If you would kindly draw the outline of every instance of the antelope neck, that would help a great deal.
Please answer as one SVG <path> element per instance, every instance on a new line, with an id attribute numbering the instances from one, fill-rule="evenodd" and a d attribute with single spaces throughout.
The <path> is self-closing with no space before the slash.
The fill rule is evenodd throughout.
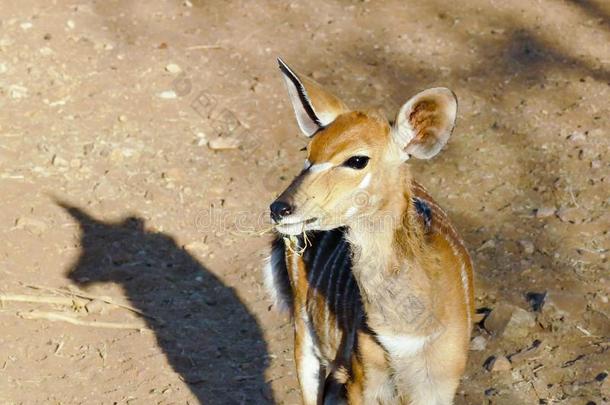
<path id="1" fill-rule="evenodd" d="M 407 211 L 409 202 L 405 197 L 404 188 L 407 184 L 408 176 L 402 174 L 388 181 L 395 185 L 393 192 L 382 193 L 385 197 L 377 202 L 378 208 L 373 213 L 356 217 L 349 225 L 348 237 L 354 252 L 354 273 L 357 278 L 363 272 L 376 273 L 385 271 L 393 258 L 396 232 L 403 224 L 404 215 Z"/>

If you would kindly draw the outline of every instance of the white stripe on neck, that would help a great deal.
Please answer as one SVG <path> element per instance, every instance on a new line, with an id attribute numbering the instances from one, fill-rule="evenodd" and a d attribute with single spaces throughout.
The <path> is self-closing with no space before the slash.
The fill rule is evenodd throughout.
<path id="1" fill-rule="evenodd" d="M 368 187 L 371 181 L 372 176 L 371 173 L 368 173 L 363 179 L 359 185 L 358 186 L 359 189 L 364 189 Z"/>

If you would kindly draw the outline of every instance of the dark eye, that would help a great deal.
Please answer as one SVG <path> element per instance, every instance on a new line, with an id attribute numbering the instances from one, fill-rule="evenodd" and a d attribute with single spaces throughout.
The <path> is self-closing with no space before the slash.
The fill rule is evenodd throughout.
<path id="1" fill-rule="evenodd" d="M 366 167 L 369 161 L 369 157 L 365 156 L 357 155 L 359 156 L 353 156 L 346 160 L 343 164 L 343 166 L 350 167 L 350 168 L 360 170 Z"/>

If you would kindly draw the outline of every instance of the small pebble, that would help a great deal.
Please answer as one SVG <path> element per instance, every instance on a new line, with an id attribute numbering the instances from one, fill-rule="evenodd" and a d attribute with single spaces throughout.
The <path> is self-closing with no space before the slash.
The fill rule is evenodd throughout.
<path id="1" fill-rule="evenodd" d="M 521 240 L 519 242 L 522 248 L 524 253 L 530 255 L 528 254 L 533 254 L 535 250 L 535 248 L 532 242 L 528 240 Z"/>
<path id="2" fill-rule="evenodd" d="M 162 178 L 163 178 L 168 181 L 175 181 L 179 182 L 184 180 L 185 178 L 183 171 L 179 168 L 177 167 L 173 167 L 175 168 L 171 168 L 166 171 L 162 173 Z"/>
<path id="3" fill-rule="evenodd" d="M 28 91 L 26 87 L 18 85 L 12 85 L 10 86 L 9 87 L 9 93 L 12 99 L 19 99 L 27 97 Z"/>
<path id="4" fill-rule="evenodd" d="M 576 142 L 580 142 L 586 140 L 586 137 L 584 133 L 583 132 L 575 131 L 566 138 L 570 140 L 571 141 Z"/>
<path id="5" fill-rule="evenodd" d="M 475 336 L 477 337 L 473 338 L 470 344 L 470 349 L 474 351 L 481 351 L 485 349 L 487 345 L 487 340 L 482 336 Z"/>
<path id="6" fill-rule="evenodd" d="M 485 396 L 492 396 L 498 393 L 496 389 L 492 387 L 493 388 L 489 388 L 484 391 Z"/>
<path id="7" fill-rule="evenodd" d="M 107 306 L 105 302 L 101 300 L 97 299 L 93 299 L 93 300 L 86 304 L 85 307 L 88 313 L 95 314 L 103 314 L 106 312 Z"/>
<path id="8" fill-rule="evenodd" d="M 555 215 L 556 210 L 555 207 L 545 206 L 546 207 L 541 207 L 536 210 L 536 218 L 546 218 Z"/>
<path id="9" fill-rule="evenodd" d="M 236 138 L 219 137 L 208 141 L 208 147 L 213 150 L 220 150 L 235 149 L 239 147 L 239 142 Z"/>
<path id="10" fill-rule="evenodd" d="M 510 362 L 506 356 L 500 355 L 493 359 L 489 362 L 487 367 L 489 371 L 495 372 L 506 371 L 511 370 L 512 366 Z"/>
<path id="11" fill-rule="evenodd" d="M 182 71 L 180 67 L 177 64 L 171 63 L 167 65 L 166 64 L 165 70 L 170 73 L 175 74 L 179 73 Z"/>
<path id="12" fill-rule="evenodd" d="M 541 345 L 541 340 L 534 340 L 531 346 L 523 349 L 515 353 L 510 356 L 510 360 L 511 364 L 515 364 L 526 361 L 538 355 L 540 351 Z"/>
<path id="13" fill-rule="evenodd" d="M 114 162 L 121 162 L 124 158 L 125 157 L 121 149 L 117 148 L 113 149 L 109 156 L 109 159 Z"/>
<path id="14" fill-rule="evenodd" d="M 86 156 L 90 154 L 93 150 L 94 148 L 94 144 L 92 143 L 88 143 L 84 145 L 83 146 L 83 154 Z"/>
<path id="15" fill-rule="evenodd" d="M 197 139 L 197 146 L 203 146 L 208 144 L 208 140 L 206 134 L 202 132 L 198 132 L 196 135 Z"/>
<path id="16" fill-rule="evenodd" d="M 557 215 L 562 222 L 566 222 L 575 224 L 583 221 L 586 216 L 586 214 L 583 209 L 576 207 L 565 207 L 557 210 Z"/>
<path id="17" fill-rule="evenodd" d="M 510 340 L 518 340 L 529 335 L 531 331 L 536 325 L 534 316 L 530 313 L 521 308 L 511 304 L 505 303 L 500 303 L 494 308 L 485 320 L 483 326 L 488 332 L 494 336 L 501 336 Z"/>
<path id="18" fill-rule="evenodd" d="M 476 250 L 479 251 L 485 250 L 487 249 L 491 249 L 495 248 L 496 244 L 494 239 L 490 239 L 486 241 Z"/>
<path id="19" fill-rule="evenodd" d="M 173 99 L 177 98 L 177 95 L 175 91 L 171 90 L 167 90 L 158 94 L 158 98 L 159 97 L 163 99 Z"/>
<path id="20" fill-rule="evenodd" d="M 575 321 L 583 319 L 587 310 L 588 302 L 587 298 L 582 294 L 575 291 L 564 291 L 556 289 L 552 289 L 547 292 L 542 310 L 545 313 L 551 315 L 554 313 L 561 316 L 566 316 Z"/>
<path id="21" fill-rule="evenodd" d="M 54 166 L 64 166 L 62 167 L 68 166 L 68 161 L 56 155 L 54 155 L 51 161 L 51 164 Z"/>
<path id="22" fill-rule="evenodd" d="M 39 235 L 46 231 L 48 228 L 47 224 L 42 220 L 32 217 L 18 217 L 15 222 L 15 229 L 23 229 L 33 233 Z"/>
<path id="23" fill-rule="evenodd" d="M 32 23 L 28 21 L 29 22 L 24 22 L 20 24 L 21 29 L 25 30 L 23 31 L 31 29 L 33 26 L 33 24 Z"/>

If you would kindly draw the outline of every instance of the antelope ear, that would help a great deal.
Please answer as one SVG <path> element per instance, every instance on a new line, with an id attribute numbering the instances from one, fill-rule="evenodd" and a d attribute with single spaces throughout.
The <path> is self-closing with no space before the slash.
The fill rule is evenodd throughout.
<path id="1" fill-rule="evenodd" d="M 394 140 L 403 152 L 405 160 L 412 156 L 421 159 L 429 159 L 437 154 L 447 142 L 454 128 L 457 112 L 457 99 L 454 93 L 446 88 L 431 88 L 417 94 L 401 107 L 397 115 L 392 131 Z"/>
<path id="2" fill-rule="evenodd" d="M 306 77 L 300 77 L 292 70 L 278 57 L 278 64 L 284 78 L 299 127 L 307 137 L 311 137 L 318 131 L 334 121 L 338 115 L 348 110 L 345 104 L 338 98 L 325 90 L 316 82 Z"/>

